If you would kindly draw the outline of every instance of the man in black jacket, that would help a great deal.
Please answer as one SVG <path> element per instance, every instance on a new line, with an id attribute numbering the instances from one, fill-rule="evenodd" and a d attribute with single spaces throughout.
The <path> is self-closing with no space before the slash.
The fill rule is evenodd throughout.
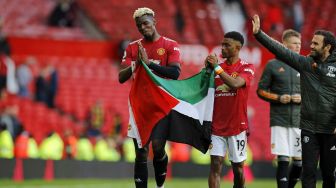
<path id="1" fill-rule="evenodd" d="M 336 44 L 334 35 L 330 31 L 319 30 L 314 33 L 311 44 L 311 51 L 309 56 L 303 56 L 289 50 L 275 40 L 274 40 L 261 31 L 259 16 L 255 15 L 253 18 L 253 32 L 256 39 L 276 56 L 280 60 L 284 62 L 300 72 L 301 82 L 301 94 L 302 98 L 300 127 L 302 130 L 301 135 L 303 168 L 302 179 L 302 184 L 303 188 L 307 188 L 316 187 L 316 172 L 319 156 L 320 158 L 320 167 L 322 172 L 323 184 L 323 188 L 335 188 L 336 162 L 336 52 L 334 52 Z"/>
<path id="2" fill-rule="evenodd" d="M 301 131 L 299 128 L 300 116 L 300 105 L 301 101 L 300 88 L 300 74 L 295 70 L 278 59 L 272 59 L 267 64 L 259 81 L 257 93 L 260 98 L 270 103 L 270 115 L 271 137 L 271 150 L 272 154 L 277 155 L 277 159 L 278 163 L 276 175 L 277 183 L 278 188 L 293 188 L 300 177 L 302 165 L 301 156 L 301 145 L 300 141 Z M 297 53 L 300 53 L 301 45 L 301 34 L 291 29 L 289 29 L 283 32 L 282 39 L 283 44 L 289 49 Z M 290 172 L 288 173 L 289 160 L 291 156 L 293 159 L 292 166 Z"/>

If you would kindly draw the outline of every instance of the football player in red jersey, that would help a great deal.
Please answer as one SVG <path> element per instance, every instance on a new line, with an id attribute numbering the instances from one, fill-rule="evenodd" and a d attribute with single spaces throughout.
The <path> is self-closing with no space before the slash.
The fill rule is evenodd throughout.
<path id="1" fill-rule="evenodd" d="M 247 105 L 248 93 L 252 79 L 254 78 L 254 65 L 247 63 L 239 58 L 239 53 L 244 43 L 244 38 L 240 33 L 233 31 L 225 34 L 222 43 L 222 57 L 226 59 L 222 62 L 219 61 L 216 55 L 210 55 L 205 59 L 205 64 L 214 70 L 216 74 L 215 81 L 215 100 L 212 127 L 212 135 L 211 137 L 212 143 L 210 148 L 211 162 L 210 172 L 208 182 L 210 188 L 219 188 L 222 169 L 222 165 L 224 161 L 224 157 L 227 151 L 229 152 L 229 159 L 231 162 L 234 175 L 234 188 L 243 188 L 245 185 L 245 180 L 243 170 L 244 161 L 246 160 L 247 134 L 248 127 L 247 116 Z"/>
<path id="2" fill-rule="evenodd" d="M 123 83 L 131 78 L 135 69 L 139 66 L 140 60 L 147 64 L 150 69 L 156 74 L 161 77 L 169 79 L 177 79 L 180 74 L 180 50 L 177 42 L 168 38 L 161 36 L 156 29 L 156 21 L 154 17 L 154 11 L 148 8 L 139 8 L 134 13 L 133 17 L 139 32 L 143 35 L 143 38 L 130 43 L 126 49 L 121 63 L 123 68 L 119 73 L 119 82 Z M 152 147 L 154 156 L 153 162 L 155 173 L 155 179 L 158 188 L 162 188 L 166 177 L 168 158 L 164 148 L 165 148 L 166 140 L 168 133 L 165 126 L 166 122 L 160 121 L 153 130 L 151 136 Z M 140 147 L 135 139 L 136 135 L 135 130 L 131 128 L 128 132 L 129 137 L 133 138 L 136 152 L 136 156 L 134 170 L 134 180 L 137 188 L 147 188 L 148 172 L 147 166 L 148 148 L 148 143 L 145 147 Z"/>

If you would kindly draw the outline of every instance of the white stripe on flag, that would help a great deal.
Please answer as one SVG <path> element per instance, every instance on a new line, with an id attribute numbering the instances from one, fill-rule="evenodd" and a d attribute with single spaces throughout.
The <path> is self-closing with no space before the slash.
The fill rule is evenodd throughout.
<path id="1" fill-rule="evenodd" d="M 214 102 L 214 92 L 215 92 L 214 88 L 209 88 L 208 91 L 208 95 L 199 102 L 193 105 L 184 101 L 180 100 L 179 99 L 180 103 L 172 109 L 191 118 L 199 120 L 202 125 L 203 123 L 203 121 L 212 121 L 213 108 Z"/>

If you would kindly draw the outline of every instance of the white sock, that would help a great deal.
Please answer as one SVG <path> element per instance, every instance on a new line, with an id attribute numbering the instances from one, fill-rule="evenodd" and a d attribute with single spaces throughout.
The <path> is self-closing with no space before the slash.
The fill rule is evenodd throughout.
<path id="1" fill-rule="evenodd" d="M 157 188 L 164 188 L 164 185 L 160 186 L 162 187 L 157 186 Z"/>

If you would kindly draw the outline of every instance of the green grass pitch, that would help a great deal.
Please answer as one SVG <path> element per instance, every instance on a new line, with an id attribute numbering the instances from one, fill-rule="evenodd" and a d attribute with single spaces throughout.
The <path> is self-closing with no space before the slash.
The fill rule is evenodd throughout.
<path id="1" fill-rule="evenodd" d="M 11 180 L 6 180 L 0 179 L 0 187 L 3 188 L 130 188 L 134 187 L 133 179 L 68 179 L 56 180 L 48 182 L 43 180 L 26 180 L 22 182 L 14 182 Z M 167 180 L 165 184 L 165 188 L 207 188 L 207 179 L 181 179 L 175 178 Z M 259 179 L 247 184 L 247 188 L 275 188 L 276 184 L 275 180 L 269 179 Z M 221 187 L 225 188 L 232 187 L 232 182 L 221 181 Z M 150 179 L 148 188 L 155 188 L 155 181 L 152 179 Z M 317 187 L 322 187 L 320 181 Z M 296 187 L 302 187 L 299 183 Z"/>

